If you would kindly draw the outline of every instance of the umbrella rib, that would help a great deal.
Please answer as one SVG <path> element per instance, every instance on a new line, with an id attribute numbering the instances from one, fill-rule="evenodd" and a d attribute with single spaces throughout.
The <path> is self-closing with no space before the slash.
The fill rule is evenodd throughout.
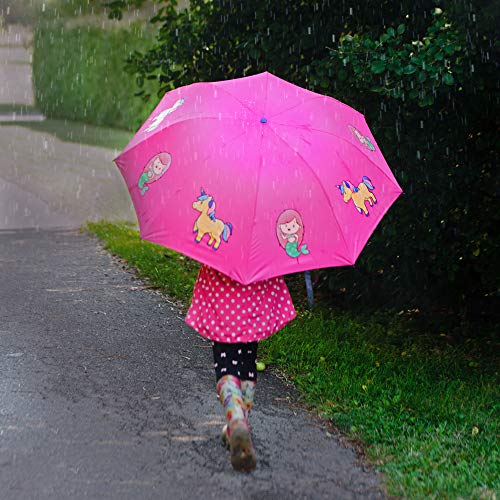
<path id="1" fill-rule="evenodd" d="M 318 95 L 314 97 L 312 97 L 312 98 L 302 102 L 290 107 L 285 109 L 274 115 L 271 115 L 270 118 L 274 118 L 273 119 L 282 114 L 305 104 L 309 104 L 311 101 L 322 98 L 327 97 L 328 96 L 324 96 Z"/>
<path id="2" fill-rule="evenodd" d="M 353 111 L 358 114 L 364 117 L 363 114 L 352 107 L 337 99 L 331 96 L 326 95 L 322 94 L 318 94 L 298 86 L 295 86 L 302 90 L 306 90 L 316 95 L 308 100 L 281 111 L 275 115 L 271 116 L 274 118 L 280 115 L 297 107 L 310 102 L 316 99 L 327 99 L 335 102 L 335 103 L 345 107 L 352 112 Z"/>
<path id="3" fill-rule="evenodd" d="M 218 86 L 216 83 L 212 82 L 211 85 L 220 90 L 221 90 L 230 96 L 236 101 L 246 108 L 247 109 L 253 114 L 258 117 L 257 113 L 246 104 L 239 99 L 233 94 L 222 87 Z M 267 96 L 267 92 L 266 90 L 266 94 Z"/>
<path id="4" fill-rule="evenodd" d="M 262 146 L 264 131 L 261 127 L 261 134 L 259 148 L 259 155 L 260 159 L 259 164 L 259 168 L 257 176 L 255 199 L 253 211 L 252 221 L 253 221 L 251 230 L 249 233 L 249 239 L 246 248 L 250 248 L 251 243 L 253 239 L 253 234 L 255 226 L 255 218 L 257 207 L 258 198 L 261 176 L 263 160 L 262 151 Z M 266 80 L 266 95 L 264 101 L 265 108 L 267 104 L 267 100 L 269 75 L 267 75 Z M 245 265 L 245 269 L 248 269 L 248 263 L 250 259 L 250 250 L 247 254 L 247 259 Z"/>
<path id="5" fill-rule="evenodd" d="M 119 154 L 117 158 L 122 155 L 126 153 L 127 154 L 134 149 L 140 145 L 151 139 L 161 132 L 165 131 L 169 128 L 174 126 L 178 124 L 184 123 L 190 120 L 194 120 L 215 119 L 222 121 L 222 118 L 219 116 L 193 116 L 187 117 L 176 121 L 162 128 L 157 130 L 151 134 L 141 140 L 135 144 L 129 149 L 125 146 L 124 150 Z M 232 116 L 222 117 L 228 119 L 240 122 L 242 122 L 241 118 L 236 118 Z M 134 136 L 130 142 L 132 141 L 139 131 L 134 135 Z"/>
<path id="6" fill-rule="evenodd" d="M 246 134 L 247 132 L 245 129 L 243 132 L 232 138 L 229 142 L 225 143 L 221 148 L 220 146 L 217 152 L 219 153 L 224 149 L 234 142 L 242 136 Z M 214 155 L 213 151 L 210 155 L 206 156 L 203 160 L 205 162 Z"/>
<path id="7" fill-rule="evenodd" d="M 387 179 L 392 183 L 396 183 L 398 185 L 396 178 L 393 179 L 378 165 L 363 151 L 357 148 L 356 146 L 346 139 L 336 134 L 320 129 L 304 126 L 293 125 L 285 124 L 277 124 L 277 125 L 296 128 L 302 128 L 304 129 L 322 133 L 333 136 L 342 141 L 353 148 L 360 153 L 381 172 L 382 172 Z M 382 151 L 379 149 L 380 153 Z"/>
<path id="8" fill-rule="evenodd" d="M 302 155 L 298 152 L 284 139 L 271 127 L 269 127 L 274 134 L 290 149 L 301 158 L 304 163 L 311 172 L 319 185 L 327 201 L 328 206 L 329 206 L 332 214 L 337 224 L 345 246 L 347 253 L 350 254 L 350 250 L 341 228 L 342 227 L 336 216 L 335 212 L 330 202 L 328 194 L 315 171 L 311 167 Z"/>

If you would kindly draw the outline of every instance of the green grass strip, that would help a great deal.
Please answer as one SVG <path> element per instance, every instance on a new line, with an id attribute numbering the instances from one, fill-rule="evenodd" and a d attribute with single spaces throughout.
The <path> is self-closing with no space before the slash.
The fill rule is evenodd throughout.
<path id="1" fill-rule="evenodd" d="M 289 375 L 309 403 L 350 437 L 362 440 L 367 455 L 373 464 L 387 476 L 386 488 L 390 494 L 410 498 L 462 498 L 493 499 L 500 490 L 498 440 L 498 373 L 494 356 L 471 359 L 471 349 L 467 345 L 453 346 L 431 339 L 423 332 L 412 335 L 398 316 L 385 312 L 369 317 L 353 317 L 352 313 L 318 309 L 309 312 L 302 306 L 304 297 L 298 297 L 298 318 L 277 334 L 261 343 L 261 355 L 266 363 L 279 367 Z M 88 230 L 103 240 L 107 249 L 125 260 L 169 296 L 188 306 L 199 264 L 177 253 L 141 240 L 136 230 L 128 224 L 89 223 Z M 295 300 L 296 290 L 291 290 Z"/>
<path id="2" fill-rule="evenodd" d="M 4 122 L 0 122 L 4 126 L 24 127 L 37 132 L 43 132 L 48 133 L 56 137 L 61 141 L 70 142 L 119 150 L 123 149 L 132 137 L 134 135 L 128 131 L 119 129 L 85 124 L 68 120 L 47 119 L 40 121 L 23 121 L 22 116 L 27 116 L 30 114 L 25 112 L 20 117 L 14 121 Z M 0 104 L 0 115 L 2 108 Z"/>

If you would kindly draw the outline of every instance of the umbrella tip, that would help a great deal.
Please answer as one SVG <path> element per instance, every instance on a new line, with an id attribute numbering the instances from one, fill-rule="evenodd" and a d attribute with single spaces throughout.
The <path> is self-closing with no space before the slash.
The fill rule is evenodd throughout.
<path id="1" fill-rule="evenodd" d="M 263 117 L 260 119 L 261 124 L 262 123 L 266 123 L 267 122 L 267 118 Z"/>

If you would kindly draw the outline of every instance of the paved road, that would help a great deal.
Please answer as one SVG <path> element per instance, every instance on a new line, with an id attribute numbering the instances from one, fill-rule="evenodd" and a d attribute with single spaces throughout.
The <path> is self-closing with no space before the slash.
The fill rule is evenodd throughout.
<path id="1" fill-rule="evenodd" d="M 135 221 L 136 217 L 124 181 L 112 160 L 118 152 L 110 149 L 66 142 L 47 132 L 35 131 L 27 127 L 13 125 L 19 119 L 44 119 L 30 109 L 34 104 L 31 75 L 30 32 L 16 28 L 0 33 L 0 229 L 8 229 L 16 227 L 58 227 L 65 228 L 78 226 L 88 220 L 106 219 Z M 28 113 L 20 117 L 19 112 Z"/>
<path id="2" fill-rule="evenodd" d="M 153 292 L 99 248 L 98 242 L 74 229 L 88 218 L 134 218 L 130 200 L 117 171 L 110 161 L 116 152 L 59 141 L 54 136 L 16 126 L 0 126 L 0 319 L 0 496 L 1 500 L 38 499 L 260 499 L 317 499 L 382 498 L 378 475 L 359 464 L 354 451 L 339 444 L 338 436 L 295 404 L 299 396 L 268 371 L 261 375 L 251 421 L 259 461 L 257 470 L 249 476 L 234 472 L 218 438 L 224 415 L 216 398 L 210 345 L 185 325 L 178 311 L 164 298 Z M 17 46 L 15 59 L 0 42 L 0 73 L 4 78 L 0 95 L 0 103 L 32 104 L 30 73 L 12 64 L 30 53 Z M 8 38 L 18 45 L 19 37 Z"/>
<path id="3" fill-rule="evenodd" d="M 340 446 L 336 436 L 329 437 L 324 426 L 292 403 L 298 396 L 268 371 L 261 375 L 251 421 L 259 461 L 257 470 L 249 476 L 233 471 L 226 451 L 218 441 L 224 412 L 216 398 L 210 345 L 186 325 L 176 309 L 119 266 L 89 236 L 73 231 L 19 231 L 0 231 L 0 318 L 0 482 L 3 500 L 39 498 L 186 499 L 210 498 L 229 499 L 322 499 L 381 498 L 376 475 L 358 466 L 354 451 Z"/>

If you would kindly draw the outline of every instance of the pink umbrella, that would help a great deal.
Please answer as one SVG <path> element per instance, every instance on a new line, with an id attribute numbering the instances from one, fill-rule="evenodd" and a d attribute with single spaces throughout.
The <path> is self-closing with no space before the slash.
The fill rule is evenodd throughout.
<path id="1" fill-rule="evenodd" d="M 290 273 L 325 267 L 352 265 L 382 217 L 402 191 L 389 168 L 361 113 L 333 98 L 309 91 L 266 72 L 252 76 L 227 81 L 195 83 L 166 93 L 156 108 L 115 161 L 128 186 L 138 218 L 141 238 L 178 251 L 218 270 L 243 284 Z"/>

